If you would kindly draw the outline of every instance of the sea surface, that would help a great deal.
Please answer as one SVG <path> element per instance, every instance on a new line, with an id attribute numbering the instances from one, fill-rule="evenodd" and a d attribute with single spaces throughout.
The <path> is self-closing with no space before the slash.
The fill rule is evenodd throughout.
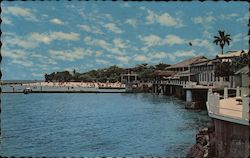
<path id="1" fill-rule="evenodd" d="M 1 134 L 0 155 L 9 157 L 13 156 L 17 157 L 24 156 L 40 157 L 44 156 L 49 157 L 76 157 L 85 156 L 89 157 L 106 156 L 128 156 L 132 157 L 145 156 L 172 156 L 183 157 L 187 153 L 189 149 L 195 142 L 195 136 L 199 128 L 206 126 L 206 123 L 210 120 L 206 111 L 200 111 L 186 110 L 183 102 L 173 97 L 161 96 L 150 94 L 133 94 L 125 93 L 107 94 L 103 93 L 93 94 L 71 94 L 52 94 L 1 94 L 1 102 L 2 110 L 1 115 Z"/>

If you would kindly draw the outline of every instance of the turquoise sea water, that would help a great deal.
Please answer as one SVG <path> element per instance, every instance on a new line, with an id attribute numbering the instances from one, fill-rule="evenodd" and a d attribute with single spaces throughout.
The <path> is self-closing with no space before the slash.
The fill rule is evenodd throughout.
<path id="1" fill-rule="evenodd" d="M 1 94 L 2 102 L 1 125 L 2 135 L 0 148 L 2 156 L 13 156 L 17 157 L 24 156 L 40 157 L 44 156 L 48 157 L 55 156 L 57 157 L 70 156 L 78 157 L 83 156 L 93 157 L 100 156 L 129 156 L 133 157 L 142 156 L 185 156 L 188 150 L 195 141 L 195 136 L 199 128 L 204 127 L 209 120 L 206 111 L 192 111 L 184 109 L 184 102 L 178 100 L 172 97 L 152 95 L 153 94 L 31 94 L 27 95 L 21 94 Z"/>

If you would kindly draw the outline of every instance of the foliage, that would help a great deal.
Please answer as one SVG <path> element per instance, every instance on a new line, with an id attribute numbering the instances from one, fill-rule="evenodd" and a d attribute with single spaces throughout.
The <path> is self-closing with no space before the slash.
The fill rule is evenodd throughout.
<path id="1" fill-rule="evenodd" d="M 75 68 L 72 73 L 71 75 L 68 71 L 58 72 L 54 72 L 50 74 L 45 74 L 45 81 L 57 81 L 61 82 L 70 81 L 75 81 L 80 82 L 78 81 L 89 82 L 97 82 L 95 81 L 102 82 L 114 82 L 121 81 L 121 74 L 128 73 L 128 72 L 133 73 L 137 73 L 138 75 L 138 79 L 145 81 L 146 81 L 153 78 L 153 75 L 152 75 L 155 70 L 164 70 L 169 64 L 160 63 L 160 64 L 153 66 L 146 63 L 138 65 L 132 68 L 121 68 L 115 65 L 111 66 L 110 67 L 96 70 L 93 70 L 83 73 L 76 72 Z"/>
<path id="2" fill-rule="evenodd" d="M 233 40 L 230 38 L 230 34 L 226 34 L 225 36 L 225 32 L 220 30 L 218 31 L 219 35 L 220 36 L 214 36 L 214 39 L 213 44 L 214 42 L 217 46 L 219 44 L 222 50 L 222 55 L 223 53 L 223 49 L 225 44 L 229 45 L 231 43 L 229 42 Z"/>
<path id="3" fill-rule="evenodd" d="M 222 61 L 218 64 L 217 65 L 215 69 L 215 75 L 219 77 L 227 77 L 233 75 L 234 75 L 235 72 L 245 66 L 249 64 L 250 62 L 250 56 L 249 52 L 247 53 L 246 53 L 243 51 L 242 51 L 240 56 L 232 58 L 231 61 L 227 62 L 222 62 Z"/>

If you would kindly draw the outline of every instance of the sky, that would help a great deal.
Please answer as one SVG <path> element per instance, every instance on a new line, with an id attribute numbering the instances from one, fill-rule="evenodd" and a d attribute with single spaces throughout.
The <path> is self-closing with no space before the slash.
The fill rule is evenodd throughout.
<path id="1" fill-rule="evenodd" d="M 3 75 L 2 80 L 39 80 L 44 79 L 44 74 L 64 70 L 81 72 L 108 67 L 114 65 L 126 68 L 135 66 L 139 64 L 147 63 L 151 65 L 161 63 L 174 64 L 181 61 L 195 56 L 202 55 L 208 58 L 213 58 L 222 51 L 220 47 L 213 44 L 214 36 L 218 34 L 218 30 L 222 30 L 231 35 L 232 41 L 230 45 L 225 47 L 225 51 L 248 49 L 248 28 L 247 24 L 249 15 L 247 2 L 146 2 L 78 1 L 51 1 L 15 2 L 1 2 L 2 12 L 1 17 L 3 21 L 1 25 L 2 33 L 1 40 L 3 45 L 1 51 L 3 58 L 1 65 L 1 70 Z M 188 45 L 191 41 L 192 46 Z"/>

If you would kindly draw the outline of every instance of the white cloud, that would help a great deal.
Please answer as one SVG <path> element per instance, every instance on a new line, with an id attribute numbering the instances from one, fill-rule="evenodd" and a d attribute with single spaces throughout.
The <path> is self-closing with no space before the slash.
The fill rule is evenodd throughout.
<path id="1" fill-rule="evenodd" d="M 146 18 L 147 21 L 146 24 L 153 24 L 155 22 L 155 18 L 157 15 L 153 12 L 149 10 L 148 9 L 148 14 L 149 14 Z M 145 8 L 144 7 L 144 9 L 145 9 Z"/>
<path id="2" fill-rule="evenodd" d="M 125 23 L 126 23 L 134 27 L 136 27 L 137 23 L 137 20 L 135 19 L 127 19 Z"/>
<path id="3" fill-rule="evenodd" d="M 29 60 L 15 60 L 17 59 L 13 60 L 12 61 L 13 64 L 17 64 L 21 65 L 25 67 L 32 67 L 33 66 L 33 62 Z"/>
<path id="4" fill-rule="evenodd" d="M 29 39 L 28 42 L 36 44 L 37 47 L 38 43 L 41 43 L 48 44 L 53 40 L 50 36 L 49 34 L 41 33 L 33 32 L 35 33 L 30 33 Z"/>
<path id="5" fill-rule="evenodd" d="M 159 44 L 161 40 L 161 38 L 159 36 L 151 34 L 152 35 L 141 37 L 143 36 L 139 36 L 139 40 L 140 38 L 143 42 L 144 40 L 144 44 L 148 47 L 151 47 Z"/>
<path id="6" fill-rule="evenodd" d="M 24 48 L 34 48 L 38 46 L 38 43 L 35 41 L 31 40 L 27 37 L 28 38 L 20 36 L 16 35 L 16 36 L 11 35 L 9 36 L 4 37 L 4 41 L 3 39 L 2 43 L 3 41 L 3 45 L 10 46 L 16 46 Z"/>
<path id="7" fill-rule="evenodd" d="M 113 20 L 113 17 L 109 14 L 104 14 L 105 17 L 111 21 Z"/>
<path id="8" fill-rule="evenodd" d="M 176 59 L 176 55 L 175 57 L 173 54 L 161 51 L 159 52 L 157 52 L 149 54 L 147 57 L 148 60 L 146 61 L 150 61 L 155 60 L 155 62 L 159 62 L 160 59 L 161 61 L 165 58 L 166 59 L 167 58 L 173 61 L 177 60 Z"/>
<path id="9" fill-rule="evenodd" d="M 99 56 L 103 54 L 103 52 L 101 51 L 97 51 L 95 52 L 96 56 Z"/>
<path id="10" fill-rule="evenodd" d="M 41 43 L 49 44 L 52 41 L 57 40 L 74 41 L 79 40 L 79 34 L 71 32 L 70 33 L 58 32 L 42 33 L 32 32 L 34 33 L 30 33 L 29 38 L 30 36 L 30 40 L 35 41 Z"/>
<path id="11" fill-rule="evenodd" d="M 232 37 L 233 42 L 235 43 L 240 41 L 244 39 L 244 37 L 242 33 L 239 33 L 235 35 Z"/>
<path id="12" fill-rule="evenodd" d="M 192 18 L 192 21 L 196 24 L 201 24 L 206 25 L 214 22 L 215 20 L 216 22 L 216 18 L 210 15 L 211 16 L 203 16 L 205 17 L 200 16 Z"/>
<path id="13" fill-rule="evenodd" d="M 5 7 L 7 8 L 3 8 L 3 13 L 6 14 L 12 15 L 20 17 L 22 17 L 27 20 L 36 21 L 38 21 L 36 17 L 32 12 L 31 10 L 27 8 L 15 7 Z"/>
<path id="14" fill-rule="evenodd" d="M 25 67 L 31 67 L 35 65 L 36 68 L 45 68 L 46 65 L 46 67 L 49 65 L 56 65 L 57 63 L 56 61 L 50 58 L 45 54 L 34 52 L 29 50 L 29 51 L 23 49 L 19 49 L 9 48 L 4 45 L 2 49 L 2 55 L 5 57 L 11 58 L 12 59 L 12 63 L 15 64 L 21 65 Z"/>
<path id="15" fill-rule="evenodd" d="M 25 58 L 27 55 L 28 54 L 24 51 L 19 49 L 10 49 L 4 45 L 3 44 L 2 52 L 1 52 L 3 57 L 8 57 L 13 59 L 16 60 Z"/>
<path id="16" fill-rule="evenodd" d="M 240 15 L 236 13 L 232 13 L 230 14 L 221 14 L 219 17 L 220 19 L 225 20 L 231 20 L 239 16 Z"/>
<path id="17" fill-rule="evenodd" d="M 12 21 L 7 17 L 2 17 L 2 23 L 8 25 L 12 25 Z"/>
<path id="18" fill-rule="evenodd" d="M 149 47 L 146 46 L 139 49 L 144 52 L 148 52 L 149 51 Z M 137 49 L 137 51 L 138 51 L 138 50 Z"/>
<path id="19" fill-rule="evenodd" d="M 88 32 L 96 34 L 103 34 L 103 32 L 101 31 L 99 31 L 101 30 L 96 27 L 91 27 L 88 25 L 78 25 L 78 27 L 79 27 L 86 32 Z"/>
<path id="20" fill-rule="evenodd" d="M 38 73 L 31 73 L 32 76 L 37 77 L 44 77 L 44 74 Z"/>
<path id="21" fill-rule="evenodd" d="M 213 39 L 213 33 L 209 32 L 208 30 L 204 30 L 202 34 L 204 38 Z"/>
<path id="22" fill-rule="evenodd" d="M 178 21 L 167 13 L 165 13 L 159 16 L 157 16 L 157 20 L 161 25 L 168 26 L 174 26 L 178 24 Z"/>
<path id="23" fill-rule="evenodd" d="M 25 36 L 20 36 L 16 34 L 5 34 L 2 41 L 3 43 L 3 45 L 12 46 L 16 46 L 21 47 L 27 49 L 31 48 L 35 48 L 41 43 L 45 44 L 49 44 L 53 41 L 55 40 L 74 41 L 79 40 L 79 34 L 71 32 L 69 33 L 59 32 L 41 33 L 35 32 L 33 32 Z"/>
<path id="24" fill-rule="evenodd" d="M 89 36 L 88 36 L 84 38 L 84 42 L 89 45 L 98 46 L 102 48 L 108 52 L 110 52 L 116 54 L 122 55 L 123 54 L 121 50 L 119 49 L 122 48 L 127 47 L 126 45 L 122 43 L 120 39 L 116 39 L 112 42 L 114 42 L 114 46 L 116 47 L 112 47 L 112 45 L 104 40 L 102 39 L 93 39 Z"/>
<path id="25" fill-rule="evenodd" d="M 248 24 L 249 14 L 249 13 L 248 11 L 245 15 L 235 20 L 238 22 L 240 22 L 246 25 Z"/>
<path id="26" fill-rule="evenodd" d="M 243 33 L 239 33 L 233 36 L 231 36 L 232 41 L 231 42 L 229 46 L 231 48 L 235 46 L 236 45 L 240 46 L 241 47 L 247 46 L 249 45 L 248 43 L 249 37 L 246 32 L 244 35 Z M 239 43 L 241 44 L 236 44 Z"/>
<path id="27" fill-rule="evenodd" d="M 123 31 L 116 26 L 117 25 L 113 23 L 109 23 L 105 25 L 104 26 L 104 27 L 113 32 L 119 34 L 123 33 Z"/>
<path id="28" fill-rule="evenodd" d="M 126 43 L 126 42 L 119 38 L 115 38 L 113 41 L 113 42 L 117 48 L 127 48 L 128 46 Z"/>
<path id="29" fill-rule="evenodd" d="M 193 47 L 199 47 L 207 49 L 209 52 L 210 53 L 214 53 L 215 52 L 213 43 L 210 41 L 203 39 L 194 39 L 189 41 L 191 42 Z"/>
<path id="30" fill-rule="evenodd" d="M 61 25 L 65 24 L 64 23 L 64 22 L 57 18 L 53 18 L 55 19 L 51 19 L 50 22 L 54 24 Z"/>
<path id="31" fill-rule="evenodd" d="M 182 21 L 180 17 L 174 17 L 170 15 L 170 14 L 166 12 L 160 15 L 158 15 L 152 11 L 151 10 L 147 10 L 148 14 L 148 16 L 146 18 L 147 21 L 146 24 L 152 24 L 156 22 L 163 26 L 165 26 L 172 27 L 170 26 L 179 27 L 183 27 Z"/>
<path id="32" fill-rule="evenodd" d="M 29 56 L 32 58 L 34 58 L 41 62 L 41 63 L 43 63 L 38 66 L 46 65 L 46 67 L 49 63 L 49 65 L 52 64 L 50 65 L 55 65 L 58 63 L 56 61 L 48 57 L 44 54 L 43 55 L 41 54 L 33 53 Z"/>
<path id="33" fill-rule="evenodd" d="M 173 54 L 177 57 L 189 57 L 192 56 L 190 57 L 196 56 L 195 51 L 193 50 L 187 51 L 183 50 L 181 51 L 177 51 Z"/>
<path id="34" fill-rule="evenodd" d="M 83 49 L 84 48 L 75 48 L 72 50 L 49 50 L 49 53 L 52 58 L 57 59 L 63 60 L 66 61 L 73 61 L 84 58 L 85 56 L 89 56 L 92 55 L 92 51 Z"/>
<path id="35" fill-rule="evenodd" d="M 144 55 L 137 55 L 135 56 L 134 56 L 133 60 L 135 61 L 144 62 L 148 62 L 149 60 L 149 58 Z"/>
<path id="36" fill-rule="evenodd" d="M 114 59 L 120 62 L 122 62 L 122 64 L 128 64 L 128 61 L 131 59 L 127 56 L 121 55 L 116 55 L 108 54 L 106 55 L 109 59 L 110 58 Z"/>
<path id="37" fill-rule="evenodd" d="M 185 43 L 186 41 L 180 37 L 175 35 L 167 35 L 163 41 L 162 40 L 162 44 L 166 44 L 170 45 L 181 44 Z"/>
<path id="38" fill-rule="evenodd" d="M 127 56 L 116 56 L 115 59 L 122 62 L 127 63 L 128 63 L 129 59 L 129 57 Z"/>
<path id="39" fill-rule="evenodd" d="M 60 32 L 53 32 L 51 33 L 50 34 L 50 38 L 54 40 L 62 40 L 75 41 L 79 40 L 79 34 L 72 32 L 68 33 Z"/>
<path id="40" fill-rule="evenodd" d="M 111 63 L 107 61 L 100 59 L 96 59 L 96 62 L 100 64 L 107 65 L 111 65 Z"/>
<path id="41" fill-rule="evenodd" d="M 168 56 L 168 53 L 164 52 L 157 52 L 153 54 L 152 58 L 164 58 Z"/>
<path id="42" fill-rule="evenodd" d="M 79 27 L 81 27 L 84 31 L 89 32 L 91 32 L 91 28 L 87 25 L 79 25 Z"/>

